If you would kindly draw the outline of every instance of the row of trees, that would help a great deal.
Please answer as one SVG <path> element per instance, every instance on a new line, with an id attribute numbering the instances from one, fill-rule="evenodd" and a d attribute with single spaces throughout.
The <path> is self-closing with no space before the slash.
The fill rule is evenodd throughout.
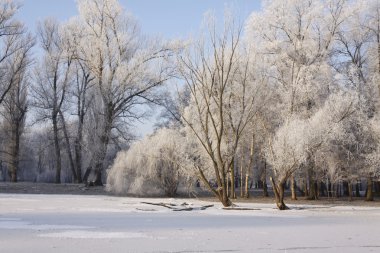
<path id="1" fill-rule="evenodd" d="M 240 174 L 240 181 L 246 189 L 242 195 L 248 196 L 248 176 L 255 177 L 265 184 L 270 177 L 278 209 L 287 209 L 284 200 L 284 186 L 291 182 L 292 198 L 296 198 L 296 188 L 302 183 L 311 199 L 317 198 L 319 184 L 324 181 L 328 189 L 343 178 L 351 186 L 359 178 L 367 178 L 367 199 L 372 200 L 372 183 L 379 175 L 380 147 L 379 109 L 380 39 L 380 3 L 376 0 L 367 1 L 329 0 L 264 0 L 262 11 L 253 13 L 243 25 L 237 22 L 234 14 L 227 11 L 222 27 L 212 15 L 207 15 L 199 38 L 176 42 L 143 36 L 135 19 L 124 11 L 117 0 L 78 0 L 79 15 L 64 23 L 49 19 L 39 23 L 37 34 L 33 37 L 21 23 L 16 20 L 15 14 L 20 7 L 12 1 L 0 0 L 0 72 L 0 100 L 2 119 L 1 141 L 2 171 L 8 171 L 11 181 L 16 182 L 19 178 L 30 180 L 79 183 L 93 179 L 96 185 L 101 185 L 106 176 L 103 171 L 115 160 L 109 171 L 107 179 L 109 189 L 119 193 L 134 192 L 151 194 L 154 188 L 160 188 L 169 196 L 175 195 L 179 185 L 193 186 L 197 180 L 218 198 L 224 206 L 232 205 L 230 198 L 235 198 L 235 176 Z M 147 115 L 147 107 L 158 105 L 164 109 L 155 133 L 130 145 L 135 135 L 130 131 L 133 123 Z M 40 54 L 32 55 L 31 49 L 38 46 Z"/>
<path id="2" fill-rule="evenodd" d="M 176 44 L 145 36 L 141 33 L 136 19 L 125 13 L 117 0 L 84 0 L 78 1 L 79 16 L 71 18 L 68 22 L 62 23 L 50 18 L 39 23 L 37 33 L 34 37 L 28 32 L 23 24 L 16 20 L 15 15 L 20 7 L 16 2 L 5 0 L 0 2 L 1 76 L 1 92 L 0 103 L 2 107 L 2 166 L 3 178 L 10 174 L 10 180 L 16 182 L 19 177 L 25 180 L 53 181 L 57 183 L 64 181 L 81 183 L 88 180 L 88 176 L 93 173 L 95 184 L 102 185 L 103 172 L 117 151 L 126 146 L 134 136 L 129 127 L 135 122 L 145 116 L 146 112 L 142 110 L 144 104 L 153 102 L 159 94 L 158 88 L 171 76 L 172 68 L 168 60 L 176 49 Z M 38 45 L 38 53 L 32 56 L 31 47 Z"/>
<path id="3" fill-rule="evenodd" d="M 223 27 L 219 27 L 213 17 L 206 17 L 205 29 L 199 38 L 188 43 L 175 57 L 175 77 L 178 82 L 172 98 L 162 102 L 169 114 L 166 127 L 132 146 L 130 150 L 119 154 L 108 176 L 111 190 L 128 191 L 115 182 L 116 178 L 127 178 L 133 182 L 123 181 L 122 185 L 136 183 L 130 175 L 146 173 L 165 189 L 161 183 L 163 174 L 168 178 L 178 174 L 185 179 L 197 178 L 226 206 L 232 205 L 230 198 L 236 196 L 234 184 L 236 174 L 260 174 L 260 179 L 265 182 L 268 175 L 272 184 L 278 208 L 282 210 L 287 209 L 284 200 L 285 185 L 291 182 L 292 198 L 296 198 L 297 185 L 304 184 L 310 199 L 316 199 L 322 181 L 329 189 L 341 180 L 347 181 L 352 195 L 352 184 L 362 177 L 367 179 L 367 200 L 373 200 L 372 190 L 373 180 L 379 176 L 379 122 L 380 26 L 380 3 L 376 0 L 371 1 L 319 0 L 263 0 L 263 11 L 252 14 L 242 28 L 230 12 L 226 15 Z M 136 163 L 135 158 L 144 154 L 144 164 Z M 152 146 L 156 148 L 153 153 L 147 152 Z M 170 155 L 175 146 L 176 156 Z M 171 174 L 163 171 L 172 170 Z"/>

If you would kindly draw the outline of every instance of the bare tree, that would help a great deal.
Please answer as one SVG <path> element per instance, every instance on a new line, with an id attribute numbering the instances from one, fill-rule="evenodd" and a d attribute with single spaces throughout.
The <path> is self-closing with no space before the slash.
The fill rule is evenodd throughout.
<path id="1" fill-rule="evenodd" d="M 79 4 L 80 20 L 84 28 L 85 38 L 81 48 L 84 58 L 84 62 L 94 80 L 93 81 L 97 91 L 98 114 L 101 118 L 97 132 L 98 144 L 92 160 L 96 174 L 95 184 L 102 185 L 102 175 L 105 159 L 113 130 L 122 130 L 117 128 L 117 122 L 124 121 L 128 124 L 132 121 L 143 116 L 136 107 L 151 101 L 154 89 L 168 79 L 169 70 L 165 63 L 172 51 L 169 46 L 165 45 L 158 40 L 152 41 L 145 38 L 140 34 L 136 21 L 123 11 L 117 0 L 80 0 Z"/>
<path id="2" fill-rule="evenodd" d="M 20 152 L 21 138 L 24 131 L 26 115 L 28 107 L 27 94 L 29 83 L 28 78 L 30 78 L 27 73 L 30 62 L 29 51 L 33 44 L 33 40 L 27 35 L 27 43 L 25 43 L 25 48 L 14 54 L 13 55 L 10 62 L 11 66 L 9 66 L 12 71 L 13 75 L 11 79 L 13 80 L 12 87 L 3 101 L 3 109 L 2 114 L 5 121 L 7 136 L 8 134 L 8 149 L 6 153 L 8 159 L 6 159 L 9 164 L 9 172 L 12 182 L 17 182 L 17 171 L 19 170 Z"/>
<path id="3" fill-rule="evenodd" d="M 17 182 L 17 172 L 19 168 L 21 135 L 23 134 L 25 123 L 25 119 L 27 108 L 27 102 L 28 68 L 31 62 L 30 55 L 30 51 L 34 44 L 34 40 L 25 28 L 23 24 L 15 19 L 15 14 L 19 8 L 19 5 L 12 1 L 0 1 L 0 104 L 3 104 L 2 115 L 3 115 L 8 144 L 5 153 L 6 160 L 9 164 L 9 172 L 12 182 Z"/>
<path id="4" fill-rule="evenodd" d="M 284 191 L 286 182 L 301 165 L 310 159 L 309 154 L 314 153 L 325 145 L 329 145 L 330 141 L 338 138 L 342 131 L 347 119 L 352 115 L 355 110 L 355 101 L 352 94 L 337 93 L 329 96 L 323 107 L 318 110 L 310 119 L 304 119 L 294 118 L 288 121 L 277 130 L 275 136 L 271 139 L 266 153 L 269 161 L 272 166 L 273 174 L 271 180 L 276 199 L 277 206 L 280 210 L 284 210 L 288 209 L 284 202 Z"/>
<path id="5" fill-rule="evenodd" d="M 214 19 L 210 17 L 207 30 L 204 37 L 192 43 L 191 47 L 178 57 L 178 72 L 190 93 L 190 99 L 189 106 L 185 107 L 182 113 L 181 120 L 188 129 L 190 135 L 197 139 L 199 146 L 207 155 L 213 170 L 212 176 L 216 181 L 216 187 L 210 184 L 212 178 L 208 178 L 205 173 L 206 168 L 198 165 L 198 173 L 203 183 L 211 190 L 224 206 L 228 206 L 232 204 L 228 196 L 228 177 L 229 173 L 233 174 L 234 159 L 241 136 L 248 123 L 255 115 L 258 108 L 256 102 L 260 90 L 253 81 L 249 58 L 241 45 L 241 29 L 232 18 L 226 20 L 222 31 L 218 31 Z"/>
<path id="6" fill-rule="evenodd" d="M 23 24 L 15 19 L 15 15 L 20 6 L 12 1 L 4 1 L 4 0 L 0 2 L 0 104 L 1 104 L 12 87 L 17 82 L 13 79 L 20 76 L 19 72 L 23 72 L 25 63 L 21 60 L 29 51 L 32 46 L 32 39 L 30 35 L 26 35 L 26 30 Z"/>
<path id="7" fill-rule="evenodd" d="M 52 19 L 48 19 L 39 25 L 39 35 L 41 44 L 44 54 L 43 58 L 35 70 L 35 83 L 33 87 L 33 96 L 34 98 L 33 105 L 37 110 L 39 114 L 39 120 L 50 120 L 52 124 L 53 130 L 54 140 L 56 176 L 55 183 L 61 183 L 61 153 L 59 129 L 59 114 L 63 109 L 67 94 L 68 87 L 71 80 L 71 67 L 73 59 L 73 55 L 71 51 L 70 45 L 67 45 L 61 29 L 58 23 Z M 74 177 L 76 180 L 76 172 L 72 171 Z"/>
<path id="8" fill-rule="evenodd" d="M 82 173 L 84 136 L 84 130 L 86 114 L 89 109 L 91 102 L 93 98 L 89 92 L 92 87 L 92 83 L 91 83 L 93 79 L 90 75 L 88 70 L 83 62 L 79 61 L 75 66 L 76 73 L 75 76 L 76 77 L 74 90 L 72 93 L 76 100 L 76 114 L 78 118 L 77 121 L 77 130 L 74 142 L 75 154 L 75 163 L 78 183 L 82 183 L 83 179 L 82 177 Z"/>
<path id="9" fill-rule="evenodd" d="M 262 55 L 263 63 L 269 68 L 268 75 L 271 83 L 277 90 L 280 113 L 277 114 L 281 120 L 278 125 L 282 131 L 292 132 L 285 124 L 290 124 L 295 120 L 311 118 L 321 107 L 332 91 L 333 78 L 330 72 L 331 68 L 329 58 L 339 28 L 346 17 L 344 13 L 345 1 L 341 0 L 328 1 L 310 0 L 312 1 L 290 0 L 283 1 L 275 0 L 266 2 L 264 10 L 260 13 L 254 13 L 247 22 L 248 41 L 255 44 Z M 308 169 L 309 183 L 314 186 L 314 173 L 313 162 L 309 161 L 314 155 L 314 149 L 307 149 L 309 153 L 303 167 Z M 291 165 L 287 170 L 292 173 L 301 165 L 296 162 Z M 285 141 L 295 144 L 289 138 Z M 287 182 L 279 182 L 283 185 Z"/>

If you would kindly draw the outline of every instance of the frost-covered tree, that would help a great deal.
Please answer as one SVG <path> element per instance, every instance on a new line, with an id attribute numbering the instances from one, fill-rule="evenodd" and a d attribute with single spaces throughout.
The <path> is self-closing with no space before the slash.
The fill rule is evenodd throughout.
<path id="1" fill-rule="evenodd" d="M 24 130 L 25 117 L 26 111 L 26 98 L 27 74 L 31 61 L 30 57 L 31 49 L 34 44 L 34 40 L 28 32 L 23 24 L 15 18 L 16 13 L 19 9 L 20 5 L 13 1 L 8 0 L 0 1 L 0 102 L 3 106 L 1 113 L 3 117 L 3 122 L 5 134 L 5 144 L 1 150 L 5 160 L 9 166 L 9 174 L 12 182 L 17 182 L 17 172 L 19 168 L 20 154 L 21 136 Z"/>
<path id="2" fill-rule="evenodd" d="M 342 84 L 356 91 L 359 100 L 356 114 L 347 127 L 346 132 L 348 141 L 343 146 L 347 152 L 346 158 L 351 164 L 344 166 L 349 169 L 347 174 L 349 179 L 351 175 L 362 176 L 367 178 L 367 200 L 373 200 L 372 190 L 373 178 L 376 174 L 373 166 L 376 162 L 376 140 L 372 125 L 374 118 L 378 118 L 380 97 L 379 88 L 379 63 L 380 56 L 379 45 L 380 31 L 379 26 L 380 14 L 380 5 L 379 1 L 373 0 L 364 2 L 360 1 L 352 3 L 351 10 L 351 14 L 343 24 L 338 34 L 338 42 L 335 48 L 334 66 L 339 74 L 339 79 Z"/>
<path id="3" fill-rule="evenodd" d="M 113 164 L 108 172 L 107 185 L 109 190 L 120 194 L 133 193 L 139 195 L 153 194 L 156 188 L 167 196 L 172 197 L 176 195 L 180 181 L 185 179 L 184 160 L 185 156 L 182 151 L 184 147 L 185 137 L 176 129 L 171 129 L 163 128 L 154 133 L 154 134 L 134 143 L 128 150 L 119 152 Z"/>
<path id="4" fill-rule="evenodd" d="M 18 181 L 17 173 L 19 169 L 21 145 L 22 138 L 25 128 L 26 114 L 28 110 L 28 101 L 27 97 L 29 84 L 27 79 L 29 78 L 28 73 L 28 66 L 30 62 L 26 54 L 19 60 L 25 61 L 24 63 L 23 70 L 14 78 L 15 82 L 3 101 L 3 110 L 1 114 L 4 120 L 4 125 L 8 143 L 5 156 L 9 166 L 9 172 L 12 183 Z"/>
<path id="5" fill-rule="evenodd" d="M 273 173 L 271 180 L 276 198 L 276 204 L 280 210 L 285 210 L 287 207 L 284 202 L 284 188 L 287 181 L 291 176 L 299 167 L 303 163 L 311 160 L 310 154 L 316 154 L 318 150 L 329 144 L 331 140 L 340 138 L 343 131 L 343 126 L 346 121 L 355 110 L 355 100 L 351 94 L 346 94 L 338 93 L 330 96 L 323 106 L 312 117 L 305 119 L 294 118 L 286 122 L 277 130 L 275 136 L 270 142 L 267 151 L 268 160 L 272 167 Z"/>
<path id="6" fill-rule="evenodd" d="M 295 0 L 271 0 L 264 2 L 264 8 L 262 12 L 252 14 L 246 24 L 247 41 L 257 47 L 258 51 L 264 55 L 263 62 L 267 64 L 271 80 L 281 92 L 280 102 L 285 108 L 284 117 L 295 114 L 303 114 L 306 118 L 313 113 L 313 109 L 324 103 L 323 99 L 329 91 L 331 83 L 329 71 L 331 72 L 328 59 L 337 31 L 343 21 L 344 15 L 342 14 L 345 1 L 327 1 L 313 0 L 309 1 Z"/>
<path id="7" fill-rule="evenodd" d="M 252 14 L 246 25 L 247 40 L 262 56 L 262 61 L 267 67 L 267 74 L 271 85 L 276 91 L 279 122 L 277 126 L 285 132 L 293 131 L 288 125 L 295 120 L 306 120 L 311 118 L 323 105 L 330 94 L 334 92 L 333 72 L 329 60 L 338 30 L 347 15 L 344 11 L 345 1 L 322 1 L 316 0 L 308 1 L 292 0 L 284 1 L 270 0 L 264 2 L 262 12 Z M 312 160 L 314 149 L 308 149 L 308 154 L 305 162 L 309 177 L 309 185 L 314 185 Z M 296 170 L 302 163 L 298 163 L 291 171 Z M 289 138 L 288 143 L 292 143 Z"/>
<path id="8" fill-rule="evenodd" d="M 5 150 L 1 150 L 5 156 L 5 160 L 9 166 L 9 174 L 12 182 L 17 182 L 17 172 L 19 168 L 21 144 L 21 139 L 24 132 L 26 116 L 28 105 L 27 98 L 29 82 L 29 68 L 31 64 L 31 49 L 34 44 L 34 41 L 30 35 L 25 33 L 25 31 L 21 31 L 18 35 L 13 38 L 14 43 L 18 43 L 19 49 L 8 56 L 1 64 L 1 71 L 6 72 L 1 76 L 3 83 L 8 87 L 3 92 L 4 97 L 0 101 L 2 104 L 1 114 L 3 118 L 4 129 L 6 137 L 5 137 L 7 145 L 4 146 Z"/>
<path id="9" fill-rule="evenodd" d="M 78 21 L 84 35 L 80 50 L 83 56 L 83 60 L 92 77 L 96 90 L 97 115 L 99 119 L 95 137 L 98 141 L 92 159 L 96 175 L 95 184 L 102 185 L 102 174 L 108 146 L 112 137 L 112 132 L 120 130 L 119 135 L 126 130 L 118 127 L 118 123 L 123 122 L 124 126 L 129 125 L 133 120 L 138 119 L 144 115 L 137 107 L 153 100 L 155 88 L 165 82 L 169 77 L 170 70 L 166 63 L 172 52 L 173 45 L 169 45 L 159 40 L 148 39 L 141 34 L 136 20 L 124 11 L 117 0 L 78 0 L 79 16 Z"/>
<path id="10" fill-rule="evenodd" d="M 207 155 L 213 170 L 213 177 L 216 181 L 217 187 L 210 185 L 210 178 L 206 177 L 202 166 L 198 171 L 203 183 L 211 190 L 224 206 L 230 206 L 231 202 L 227 194 L 228 174 L 234 175 L 234 160 L 240 139 L 247 125 L 257 112 L 260 98 L 265 98 L 254 79 L 251 62 L 249 54 L 243 46 L 241 38 L 242 30 L 232 17 L 226 17 L 223 27 L 219 30 L 213 17 L 209 15 L 203 36 L 199 40 L 194 40 L 186 50 L 178 56 L 178 75 L 182 79 L 190 94 L 189 105 L 184 108 L 181 114 L 181 120 L 186 127 L 188 135 L 196 139 L 200 147 Z"/>
<path id="11" fill-rule="evenodd" d="M 75 118 L 69 117 L 65 120 L 64 113 L 61 109 L 60 116 L 62 124 L 62 129 L 64 133 L 65 145 L 69 160 L 71 170 L 76 172 L 75 181 L 82 184 L 83 178 L 84 155 L 85 145 L 85 134 L 84 128 L 88 128 L 89 121 L 88 112 L 94 99 L 93 84 L 94 77 L 91 74 L 89 69 L 85 61 L 85 55 L 82 49 L 83 42 L 86 38 L 81 25 L 77 18 L 73 18 L 63 25 L 64 35 L 66 39 L 66 43 L 70 45 L 70 49 L 73 55 L 72 70 L 72 80 L 68 92 L 68 103 L 72 105 L 68 109 L 69 114 L 77 116 Z"/>
<path id="12" fill-rule="evenodd" d="M 20 6 L 15 1 L 9 0 L 1 0 L 0 3 L 0 104 L 2 103 L 8 93 L 16 82 L 15 80 L 25 68 L 25 58 L 33 45 L 33 39 L 27 32 L 25 26 L 14 17 Z"/>
<path id="13" fill-rule="evenodd" d="M 379 149 L 380 142 L 379 138 L 380 134 L 379 129 L 379 120 L 372 120 L 369 126 L 370 134 L 372 145 L 368 145 L 371 151 L 364 155 L 365 162 L 364 165 L 360 170 L 361 174 L 367 178 L 367 188 L 366 201 L 374 201 L 373 190 L 373 179 L 380 177 L 380 147 Z"/>
<path id="14" fill-rule="evenodd" d="M 35 81 L 33 87 L 33 105 L 37 110 L 38 116 L 38 120 L 47 120 L 51 121 L 54 135 L 54 144 L 56 163 L 56 183 L 61 183 L 61 169 L 62 165 L 61 158 L 61 150 L 59 132 L 60 113 L 64 110 L 64 104 L 66 101 L 67 93 L 71 79 L 71 68 L 74 56 L 71 49 L 71 45 L 67 41 L 64 33 L 59 23 L 52 19 L 48 19 L 39 25 L 39 36 L 40 42 L 43 52 L 43 57 L 35 69 Z M 73 174 L 75 177 L 75 170 Z"/>

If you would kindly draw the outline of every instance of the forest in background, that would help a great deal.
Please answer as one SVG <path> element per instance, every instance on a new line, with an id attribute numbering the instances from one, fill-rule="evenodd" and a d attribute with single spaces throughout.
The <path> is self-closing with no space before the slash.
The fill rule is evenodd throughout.
<path id="1" fill-rule="evenodd" d="M 318 0 L 265 0 L 261 11 L 252 13 L 248 20 L 241 22 L 234 11 L 226 9 L 223 22 L 218 22 L 213 14 L 206 14 L 198 36 L 184 40 L 168 40 L 142 34 L 135 18 L 126 12 L 117 0 L 78 0 L 79 15 L 64 23 L 49 18 L 39 23 L 37 34 L 32 34 L 14 16 L 20 7 L 16 1 L 0 0 L 0 39 L 1 173 L 3 180 L 16 181 L 92 183 L 99 186 L 106 182 L 109 190 L 120 194 L 139 193 L 148 195 L 157 190 L 168 196 L 175 196 L 180 185 L 190 188 L 200 185 L 215 195 L 224 206 L 231 206 L 237 183 L 242 190 L 241 197 L 248 197 L 250 184 L 265 188 L 270 182 L 279 210 L 287 209 L 284 199 L 285 186 L 289 185 L 294 200 L 299 192 L 314 200 L 323 192 L 334 194 L 343 181 L 350 198 L 361 184 L 366 185 L 366 200 L 374 200 L 373 191 L 379 191 L 380 139 L 380 1 Z M 153 134 L 137 140 L 132 126 L 155 109 L 162 111 Z M 32 53 L 34 47 L 42 52 L 39 57 Z"/>

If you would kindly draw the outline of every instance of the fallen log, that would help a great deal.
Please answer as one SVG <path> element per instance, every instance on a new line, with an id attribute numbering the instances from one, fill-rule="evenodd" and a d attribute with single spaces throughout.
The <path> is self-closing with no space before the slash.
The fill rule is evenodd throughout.
<path id="1" fill-rule="evenodd" d="M 142 202 L 140 203 L 145 204 L 157 206 L 161 206 L 169 209 L 173 211 L 185 211 L 202 210 L 207 210 L 205 209 L 215 206 L 213 205 L 208 205 L 197 207 L 187 207 L 189 204 L 185 203 L 181 204 L 182 207 L 179 207 L 178 209 L 177 205 L 169 203 L 165 203 L 159 202 L 161 203 L 146 202 Z M 187 206 L 185 207 L 183 207 L 183 206 Z"/>
<path id="2" fill-rule="evenodd" d="M 140 202 L 143 204 L 153 205 L 157 206 L 161 206 L 165 207 L 169 209 L 176 209 L 173 207 L 177 205 L 174 204 L 168 203 L 161 203 L 163 202 L 159 203 L 145 202 Z"/>

